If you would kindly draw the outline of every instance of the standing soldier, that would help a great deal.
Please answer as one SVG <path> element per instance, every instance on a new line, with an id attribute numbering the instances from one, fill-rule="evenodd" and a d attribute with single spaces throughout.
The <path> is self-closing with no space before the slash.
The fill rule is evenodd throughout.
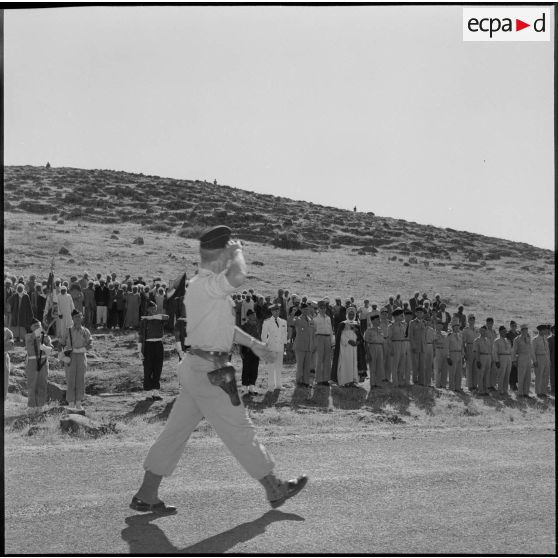
<path id="1" fill-rule="evenodd" d="M 492 343 L 487 336 L 487 328 L 484 324 L 480 329 L 480 336 L 473 343 L 473 348 L 474 360 L 478 376 L 478 395 L 488 395 L 488 384 L 492 359 Z"/>
<path id="2" fill-rule="evenodd" d="M 556 375 L 555 354 L 555 327 L 554 325 L 550 327 L 550 331 L 551 335 L 547 339 L 549 347 L 550 359 L 550 380 L 551 394 L 555 396 L 555 379 Z"/>
<path id="3" fill-rule="evenodd" d="M 486 319 L 487 337 L 491 343 L 492 346 L 497 337 L 497 333 L 494 329 L 494 319 L 490 317 Z M 498 375 L 498 371 L 495 364 L 492 360 L 490 374 L 488 384 L 488 391 L 495 391 L 495 387 L 497 380 Z"/>
<path id="4" fill-rule="evenodd" d="M 432 382 L 432 378 L 434 367 L 434 345 L 436 338 L 436 318 L 432 317 L 430 321 L 425 320 L 426 327 L 425 334 L 424 368 L 424 374 L 425 386 L 430 386 Z"/>
<path id="5" fill-rule="evenodd" d="M 494 341 L 493 348 L 493 360 L 499 372 L 498 379 L 498 387 L 500 395 L 508 395 L 508 390 L 509 376 L 511 371 L 512 357 L 512 345 L 506 335 L 506 329 L 503 325 L 499 327 L 499 338 Z"/>
<path id="6" fill-rule="evenodd" d="M 380 320 L 378 315 L 372 315 L 370 319 L 370 325 L 365 332 L 364 337 L 366 352 L 366 360 L 368 361 L 370 369 L 370 385 L 371 389 L 375 387 L 380 387 L 380 382 L 385 382 L 384 359 L 385 340 L 380 325 Z"/>
<path id="7" fill-rule="evenodd" d="M 53 347 L 49 336 L 45 335 L 39 319 L 33 318 L 30 328 L 30 333 L 26 334 L 25 338 L 26 354 L 26 370 L 28 397 L 28 407 L 33 408 L 39 408 L 45 405 L 47 401 L 48 363 L 48 356 L 52 353 Z"/>
<path id="8" fill-rule="evenodd" d="M 412 364 L 413 384 L 420 384 L 424 379 L 424 358 L 426 339 L 426 325 L 424 321 L 424 310 L 422 306 L 417 306 L 415 309 L 416 318 L 409 323 L 409 335 L 411 352 Z"/>
<path id="9" fill-rule="evenodd" d="M 520 335 L 514 339 L 512 351 L 512 361 L 517 361 L 518 377 L 518 397 L 523 397 L 530 398 L 531 369 L 532 363 L 535 359 L 533 353 L 532 347 L 527 324 L 522 324 L 520 328 Z"/>
<path id="10" fill-rule="evenodd" d="M 380 312 L 380 321 L 379 326 L 381 330 L 384 340 L 384 373 L 385 379 L 382 381 L 389 382 L 391 378 L 391 356 L 387 350 L 388 330 L 390 324 L 389 315 L 389 310 L 387 306 L 384 306 Z"/>
<path id="11" fill-rule="evenodd" d="M 518 391 L 518 378 L 517 363 L 512 360 L 509 382 L 510 388 L 514 391 Z M 517 324 L 513 319 L 510 323 L 510 328 L 505 337 L 510 341 L 510 344 L 513 348 L 513 344 L 516 337 L 519 336 L 519 332 L 517 330 Z"/>
<path id="12" fill-rule="evenodd" d="M 305 387 L 310 387 L 310 370 L 313 365 L 313 357 L 315 338 L 314 332 L 315 330 L 313 321 L 310 317 L 312 310 L 305 302 L 300 307 L 303 314 L 294 320 L 295 333 L 294 348 L 297 366 L 296 373 L 296 382 L 298 386 Z"/>
<path id="13" fill-rule="evenodd" d="M 331 376 L 331 350 L 333 334 L 332 318 L 326 314 L 326 301 L 321 299 L 318 303 L 318 313 L 314 320 L 315 329 L 316 365 L 316 381 L 317 385 L 329 385 L 329 381 Z"/>
<path id="14" fill-rule="evenodd" d="M 402 344 L 404 348 L 404 369 L 405 385 L 409 387 L 411 380 L 412 361 L 411 352 L 411 348 L 409 336 L 409 325 L 414 316 L 413 312 L 408 308 L 404 309 L 405 327 L 405 338 Z"/>
<path id="15" fill-rule="evenodd" d="M 455 391 L 460 392 L 462 391 L 461 386 L 463 371 L 463 351 L 464 349 L 463 336 L 460 330 L 460 322 L 459 318 L 453 318 L 451 323 L 452 331 L 448 336 L 449 352 L 448 367 L 449 365 L 449 389 Z"/>
<path id="16" fill-rule="evenodd" d="M 66 399 L 70 407 L 82 410 L 82 402 L 85 392 L 85 375 L 87 366 L 86 351 L 91 348 L 91 335 L 88 329 L 82 326 L 82 313 L 74 309 L 72 313 L 73 326 L 64 331 L 60 341 L 60 346 L 63 347 L 64 352 L 71 351 L 69 356 L 70 362 L 65 361 L 67 365 L 66 370 L 67 384 Z"/>
<path id="17" fill-rule="evenodd" d="M 283 365 L 283 357 L 287 341 L 287 321 L 280 317 L 281 306 L 278 302 L 270 306 L 271 317 L 263 321 L 261 339 L 265 343 L 268 350 L 272 352 L 273 356 L 273 360 L 269 363 L 268 380 L 268 391 L 282 389 L 281 373 Z M 323 378 L 320 367 L 320 361 L 318 358 L 318 366 L 316 378 L 318 383 L 325 381 L 319 379 Z M 327 375 L 326 380 L 329 379 L 329 368 L 330 364 L 328 362 Z"/>
<path id="18" fill-rule="evenodd" d="M 474 359 L 473 344 L 475 340 L 479 335 L 478 331 L 475 326 L 475 317 L 473 314 L 469 314 L 467 319 L 468 323 L 467 327 L 463 329 L 463 334 L 464 352 L 466 368 L 466 378 L 467 388 L 471 393 L 478 388 L 478 375 L 476 366 L 474 366 Z"/>
<path id="19" fill-rule="evenodd" d="M 548 330 L 548 326 L 544 324 L 537 326 L 538 335 L 533 338 L 532 345 L 534 357 L 535 383 L 535 392 L 538 397 L 545 398 L 547 397 L 546 393 L 548 389 L 550 372 L 550 352 L 547 338 Z"/>
<path id="20" fill-rule="evenodd" d="M 405 349 L 404 344 L 405 340 L 406 324 L 404 320 L 404 314 L 401 308 L 396 307 L 393 312 L 393 322 L 388 329 L 388 338 L 387 347 L 391 354 L 391 363 L 392 369 L 391 373 L 393 385 L 397 387 L 403 387 L 406 385 L 405 372 Z"/>
<path id="21" fill-rule="evenodd" d="M 444 331 L 442 322 L 436 321 L 436 333 L 434 343 L 434 348 L 435 368 L 436 372 L 435 377 L 435 386 L 438 388 L 446 388 L 448 381 L 448 369 L 449 349 L 449 343 L 448 334 Z"/>
<path id="22" fill-rule="evenodd" d="M 140 323 L 138 347 L 139 356 L 143 362 L 144 377 L 143 384 L 144 391 L 151 393 L 146 399 L 159 400 L 163 400 L 159 393 L 160 385 L 160 379 L 162 371 L 164 355 L 163 338 L 163 321 L 167 320 L 168 316 L 164 314 L 156 314 L 157 306 L 155 302 L 147 300 L 147 315 L 143 316 Z"/>

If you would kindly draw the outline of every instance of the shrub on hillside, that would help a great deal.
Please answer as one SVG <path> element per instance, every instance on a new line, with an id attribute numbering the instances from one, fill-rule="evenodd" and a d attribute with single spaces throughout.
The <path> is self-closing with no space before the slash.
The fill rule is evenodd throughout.
<path id="1" fill-rule="evenodd" d="M 279 248 L 290 249 L 292 250 L 305 248 L 299 234 L 291 232 L 287 232 L 285 233 L 280 233 L 276 234 L 274 239 L 271 242 L 272 245 Z"/>

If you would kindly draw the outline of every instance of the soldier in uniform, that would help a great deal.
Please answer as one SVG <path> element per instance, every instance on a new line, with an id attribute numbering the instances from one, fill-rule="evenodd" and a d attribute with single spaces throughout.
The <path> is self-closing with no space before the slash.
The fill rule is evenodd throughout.
<path id="1" fill-rule="evenodd" d="M 411 354 L 411 348 L 409 336 L 409 326 L 410 322 L 413 318 L 414 314 L 409 308 L 404 309 L 405 327 L 405 336 L 404 340 L 402 344 L 404 348 L 404 369 L 405 385 L 409 387 L 411 380 L 412 361 Z"/>
<path id="2" fill-rule="evenodd" d="M 318 314 L 314 317 L 315 333 L 316 361 L 316 381 L 317 385 L 329 385 L 329 381 L 331 376 L 331 351 L 333 332 L 332 318 L 326 314 L 326 308 L 327 304 L 325 300 L 318 301 Z"/>
<path id="3" fill-rule="evenodd" d="M 518 397 L 523 397 L 530 398 L 531 369 L 532 363 L 535 359 L 533 353 L 530 337 L 527 324 L 522 324 L 520 328 L 520 335 L 514 339 L 512 351 L 512 361 L 517 361 L 518 377 Z"/>
<path id="4" fill-rule="evenodd" d="M 142 316 L 138 336 L 138 342 L 137 347 L 139 356 L 143 363 L 144 378 L 143 383 L 143 387 L 144 391 L 149 392 L 148 399 L 157 400 L 162 400 L 159 390 L 164 357 L 164 348 L 163 344 L 164 326 L 163 322 L 169 318 L 166 314 L 157 314 L 157 304 L 151 300 L 146 301 L 146 315 Z"/>
<path id="5" fill-rule="evenodd" d="M 436 334 L 434 342 L 435 373 L 435 386 L 438 388 L 447 388 L 448 378 L 449 341 L 447 333 L 443 330 L 443 326 L 442 322 L 436 321 Z"/>
<path id="6" fill-rule="evenodd" d="M 138 511 L 160 514 L 172 514 L 177 512 L 175 507 L 166 505 L 157 495 L 163 476 L 170 476 L 176 467 L 191 434 L 204 416 L 212 425 L 229 449 L 249 474 L 264 486 L 271 506 L 276 508 L 295 495 L 306 485 L 307 477 L 303 476 L 291 481 L 281 481 L 273 473 L 274 461 L 256 437 L 254 428 L 241 401 L 235 407 L 225 390 L 211 382 L 208 373 L 227 367 L 233 343 L 249 347 L 261 358 L 269 362 L 272 356 L 263 343 L 248 335 L 236 326 L 231 296 L 245 280 L 247 272 L 241 244 L 230 239 L 231 232 L 228 227 L 218 226 L 204 233 L 200 239 L 200 262 L 198 274 L 190 281 L 185 297 L 186 311 L 188 318 L 188 337 L 192 347 L 179 366 L 183 387 L 173 406 L 164 430 L 149 451 L 144 463 L 144 480 L 129 506 Z"/>
<path id="7" fill-rule="evenodd" d="M 468 323 L 467 327 L 463 329 L 462 336 L 463 334 L 464 351 L 466 370 L 466 380 L 468 392 L 473 392 L 478 386 L 478 376 L 477 369 L 474 365 L 474 359 L 473 344 L 475 340 L 479 335 L 478 331 L 475 326 L 475 317 L 473 314 L 469 314 L 467 319 Z"/>
<path id="8" fill-rule="evenodd" d="M 413 384 L 421 384 L 424 380 L 424 358 L 426 338 L 425 334 L 426 330 L 426 325 L 424 319 L 424 310 L 422 306 L 417 306 L 415 309 L 416 318 L 409 323 L 409 334 L 411 353 L 412 362 Z"/>
<path id="9" fill-rule="evenodd" d="M 431 321 L 425 321 L 426 324 L 425 337 L 424 366 L 424 386 L 430 386 L 432 382 L 432 378 L 434 367 L 434 345 L 436 337 L 436 318 L 432 317 Z"/>
<path id="10" fill-rule="evenodd" d="M 451 323 L 452 331 L 448 336 L 449 352 L 448 366 L 449 376 L 449 389 L 455 391 L 460 392 L 462 391 L 461 386 L 463 371 L 463 353 L 464 349 L 463 336 L 460 330 L 460 322 L 459 318 L 453 318 Z"/>
<path id="11" fill-rule="evenodd" d="M 533 338 L 532 345 L 534 357 L 535 385 L 535 392 L 538 397 L 545 398 L 547 397 L 546 393 L 548 389 L 550 374 L 550 352 L 547 338 L 548 330 L 548 326 L 544 324 L 537 326 L 538 335 Z"/>
<path id="12" fill-rule="evenodd" d="M 509 381 L 510 388 L 514 391 L 518 391 L 518 382 L 517 363 L 512 361 L 510 374 Z M 510 324 L 510 329 L 506 332 L 506 337 L 510 342 L 510 344 L 513 348 L 513 343 L 515 339 L 519 334 L 517 330 L 517 323 L 511 319 Z"/>
<path id="13" fill-rule="evenodd" d="M 380 320 L 379 315 L 375 314 L 370 317 L 370 325 L 365 332 L 364 337 L 366 352 L 366 359 L 368 362 L 370 370 L 370 388 L 380 387 L 381 383 L 385 381 L 384 359 L 385 341 L 380 325 Z"/>
<path id="14" fill-rule="evenodd" d="M 404 314 L 401 308 L 396 307 L 393 312 L 393 323 L 389 325 L 388 332 L 387 349 L 391 354 L 391 363 L 392 369 L 391 373 L 393 385 L 397 387 L 403 387 L 406 385 L 405 370 L 405 351 L 404 344 L 405 340 L 406 324 L 404 320 Z"/>
<path id="15" fill-rule="evenodd" d="M 82 326 L 82 313 L 74 309 L 72 313 L 73 326 L 64 331 L 60 341 L 60 345 L 65 350 L 71 350 L 70 360 L 66 369 L 67 387 L 66 398 L 70 407 L 74 407 L 79 410 L 83 410 L 82 403 L 85 392 L 85 375 L 87 366 L 86 351 L 91 348 L 92 341 L 90 331 Z"/>
<path id="16" fill-rule="evenodd" d="M 487 337 L 492 345 L 496 339 L 498 335 L 494 328 L 494 319 L 490 317 L 486 319 Z M 498 371 L 493 360 L 492 360 L 490 373 L 488 387 L 488 391 L 494 391 L 496 390 L 495 386 L 497 382 Z"/>
<path id="17" fill-rule="evenodd" d="M 499 372 L 498 381 L 498 388 L 500 395 L 507 395 L 508 391 L 509 375 L 510 375 L 512 359 L 511 355 L 512 351 L 512 346 L 509 340 L 506 336 L 506 329 L 503 325 L 499 327 L 499 338 L 494 341 L 493 348 L 493 360 Z"/>
<path id="18" fill-rule="evenodd" d="M 480 337 L 476 338 L 473 344 L 474 363 L 477 369 L 478 387 L 478 395 L 488 395 L 488 384 L 492 360 L 492 343 L 487 336 L 487 328 L 484 324 L 480 329 Z"/>
<path id="19" fill-rule="evenodd" d="M 310 387 L 310 371 L 313 366 L 313 360 L 315 337 L 315 330 L 313 321 L 311 317 L 312 309 L 308 304 L 302 303 L 300 307 L 302 314 L 294 320 L 295 337 L 294 344 L 294 349 L 296 357 L 296 382 L 298 386 L 305 387 Z"/>

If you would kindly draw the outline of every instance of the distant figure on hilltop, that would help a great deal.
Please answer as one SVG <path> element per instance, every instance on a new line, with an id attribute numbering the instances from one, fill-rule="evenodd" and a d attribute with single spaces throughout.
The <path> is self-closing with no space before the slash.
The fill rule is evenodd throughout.
<path id="1" fill-rule="evenodd" d="M 354 206 L 353 211 L 356 212 L 357 210 L 357 206 Z"/>
<path id="2" fill-rule="evenodd" d="M 50 169 L 51 165 L 50 166 L 50 162 L 47 162 L 46 164 L 46 168 L 49 169 Z"/>
<path id="3" fill-rule="evenodd" d="M 217 185 L 217 181 L 218 180 L 214 179 L 214 185 Z"/>

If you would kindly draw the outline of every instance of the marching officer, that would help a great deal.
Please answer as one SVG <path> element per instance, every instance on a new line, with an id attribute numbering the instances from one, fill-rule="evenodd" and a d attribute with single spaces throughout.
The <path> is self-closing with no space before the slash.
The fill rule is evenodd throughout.
<path id="1" fill-rule="evenodd" d="M 261 483 L 266 491 L 271 507 L 276 508 L 298 493 L 307 483 L 306 475 L 290 481 L 281 481 L 273 473 L 274 461 L 256 437 L 255 430 L 240 399 L 236 407 L 226 391 L 211 382 L 208 373 L 228 369 L 230 352 L 234 343 L 249 347 L 260 357 L 269 362 L 271 355 L 263 344 L 236 327 L 231 296 L 246 279 L 247 270 L 240 242 L 231 241 L 231 232 L 228 227 L 218 226 L 204 233 L 200 239 L 200 257 L 199 272 L 190 282 L 185 297 L 186 311 L 188 318 L 188 335 L 191 345 L 190 351 L 179 367 L 183 387 L 174 404 L 164 429 L 149 451 L 144 463 L 145 475 L 141 486 L 133 498 L 130 507 L 134 510 L 159 514 L 174 514 L 177 510 L 159 499 L 158 492 L 163 476 L 170 476 L 176 467 L 191 434 L 205 415 L 232 453 L 250 475 Z"/>

